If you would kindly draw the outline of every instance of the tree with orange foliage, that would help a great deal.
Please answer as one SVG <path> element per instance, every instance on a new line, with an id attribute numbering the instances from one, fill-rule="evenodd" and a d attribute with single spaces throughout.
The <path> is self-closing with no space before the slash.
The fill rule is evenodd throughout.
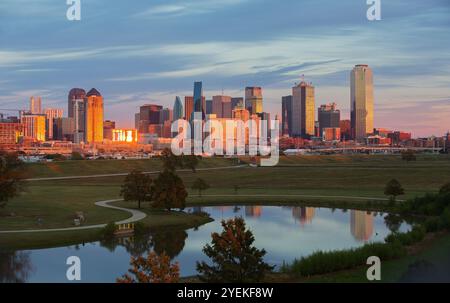
<path id="1" fill-rule="evenodd" d="M 131 263 L 132 267 L 129 271 L 134 277 L 126 274 L 121 278 L 117 278 L 117 283 L 178 283 L 180 274 L 179 271 L 179 263 L 171 264 L 170 257 L 164 253 L 159 255 L 154 252 L 150 252 L 146 258 L 142 257 L 131 257 Z"/>

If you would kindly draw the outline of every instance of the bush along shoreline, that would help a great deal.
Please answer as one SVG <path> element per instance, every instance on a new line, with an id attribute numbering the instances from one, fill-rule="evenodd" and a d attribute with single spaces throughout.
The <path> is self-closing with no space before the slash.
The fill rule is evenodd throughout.
<path id="1" fill-rule="evenodd" d="M 423 241 L 427 234 L 450 230 L 450 191 L 444 190 L 449 187 L 446 183 L 438 194 L 429 193 L 424 196 L 411 199 L 399 205 L 395 206 L 396 213 L 404 215 L 413 215 L 423 217 L 422 222 L 414 224 L 410 231 L 403 233 L 395 231 L 385 238 L 385 243 L 368 243 L 361 247 L 351 249 L 332 251 L 320 251 L 316 252 L 311 255 L 295 260 L 289 264 L 283 264 L 280 271 L 298 278 L 309 277 L 314 275 L 318 275 L 353 269 L 365 265 L 369 256 L 377 256 L 383 261 L 401 258 L 408 254 L 408 247 Z"/>

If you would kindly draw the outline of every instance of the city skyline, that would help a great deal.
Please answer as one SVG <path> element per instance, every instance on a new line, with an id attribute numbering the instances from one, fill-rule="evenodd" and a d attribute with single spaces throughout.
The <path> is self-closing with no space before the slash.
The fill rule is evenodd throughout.
<path id="1" fill-rule="evenodd" d="M 410 131 L 417 137 L 444 134 L 450 127 L 446 119 L 450 114 L 450 79 L 447 71 L 450 64 L 449 40 L 449 7 L 444 1 L 434 0 L 428 2 L 399 0 L 383 3 L 383 17 L 381 22 L 369 22 L 365 19 L 366 1 L 319 1 L 268 3 L 255 0 L 193 1 L 172 1 L 149 3 L 139 0 L 131 7 L 117 3 L 106 6 L 99 1 L 92 1 L 83 8 L 82 21 L 75 23 L 66 21 L 64 4 L 56 4 L 46 1 L 39 3 L 6 0 L 0 4 L 3 29 L 0 33 L 0 38 L 9 44 L 0 46 L 0 104 L 7 108 L 25 108 L 31 95 L 41 96 L 47 107 L 64 109 L 68 90 L 73 87 L 96 87 L 103 93 L 105 101 L 105 117 L 117 122 L 120 127 L 133 127 L 133 116 L 141 104 L 156 103 L 172 108 L 175 96 L 192 96 L 192 81 L 203 80 L 205 96 L 221 95 L 222 89 L 227 96 L 243 96 L 245 86 L 260 86 L 264 88 L 264 111 L 281 114 L 281 97 L 290 94 L 290 90 L 302 73 L 316 86 L 316 105 L 336 102 L 344 119 L 350 116 L 349 101 L 350 97 L 348 71 L 356 64 L 369 64 L 376 75 L 374 79 L 375 126 Z M 245 12 L 251 11 L 261 17 L 250 24 L 243 23 Z M 229 20 L 225 26 L 210 21 L 219 18 Z M 98 37 L 87 45 L 83 43 L 89 36 Z M 107 39 L 109 31 L 115 32 L 115 40 Z M 21 10 L 22 4 L 27 6 L 26 13 Z"/>

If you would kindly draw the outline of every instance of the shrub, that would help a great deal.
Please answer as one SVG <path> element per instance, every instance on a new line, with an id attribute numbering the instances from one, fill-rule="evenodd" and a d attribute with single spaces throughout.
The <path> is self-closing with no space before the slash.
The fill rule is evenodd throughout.
<path id="1" fill-rule="evenodd" d="M 441 216 L 442 227 L 446 228 L 450 228 L 450 207 L 447 207 L 444 211 L 442 215 Z"/>
<path id="2" fill-rule="evenodd" d="M 284 265 L 282 268 L 283 271 L 295 274 L 301 276 L 307 276 L 319 274 L 323 274 L 337 271 L 349 269 L 366 264 L 368 257 L 373 256 L 377 256 L 382 260 L 387 260 L 404 256 L 406 253 L 406 249 L 401 244 L 397 243 L 377 243 L 367 244 L 359 248 L 345 250 L 325 252 L 321 251 L 314 253 L 307 257 L 303 257 L 299 260 L 295 260 L 291 265 Z"/>
<path id="3" fill-rule="evenodd" d="M 425 220 L 424 225 L 427 233 L 428 232 L 434 232 L 438 231 L 442 229 L 444 224 L 442 218 L 437 217 L 433 217 Z"/>
<path id="4" fill-rule="evenodd" d="M 406 233 L 398 233 L 396 232 L 391 234 L 386 237 L 385 241 L 388 243 L 395 243 L 397 242 L 405 246 L 411 245 L 420 241 L 424 238 L 426 233 L 426 229 L 425 227 L 420 225 L 417 225 L 412 228 L 412 230 Z"/>

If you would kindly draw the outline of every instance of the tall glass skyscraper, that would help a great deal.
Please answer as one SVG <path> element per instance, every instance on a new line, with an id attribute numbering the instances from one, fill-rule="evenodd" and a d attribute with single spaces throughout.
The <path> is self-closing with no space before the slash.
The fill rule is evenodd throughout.
<path id="1" fill-rule="evenodd" d="M 175 100 L 174 106 L 173 109 L 173 120 L 175 121 L 183 118 L 184 113 L 183 112 L 183 106 L 181 100 L 179 96 L 177 96 Z"/>
<path id="2" fill-rule="evenodd" d="M 368 65 L 356 65 L 351 73 L 351 124 L 353 139 L 359 141 L 363 141 L 367 136 L 369 134 L 373 132 L 374 122 L 374 108 L 373 101 L 374 103 L 373 86 L 373 74 Z"/>
<path id="3" fill-rule="evenodd" d="M 201 113 L 204 115 L 203 100 L 203 95 L 202 82 L 195 82 L 194 85 L 194 96 L 193 94 L 194 102 L 194 112 Z"/>

